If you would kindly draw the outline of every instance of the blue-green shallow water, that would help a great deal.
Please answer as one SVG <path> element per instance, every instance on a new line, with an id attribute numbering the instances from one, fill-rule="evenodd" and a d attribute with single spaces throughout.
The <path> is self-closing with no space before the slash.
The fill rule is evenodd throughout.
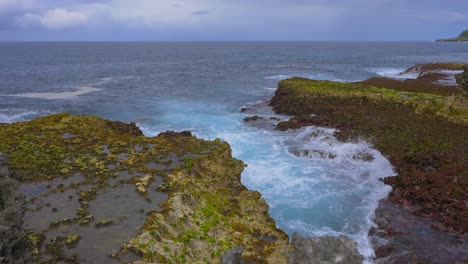
<path id="1" fill-rule="evenodd" d="M 106 118 L 137 122 L 148 136 L 167 130 L 192 130 L 197 136 L 209 139 L 219 137 L 231 144 L 234 156 L 249 164 L 242 176 L 243 183 L 250 188 L 261 192 L 271 208 L 270 212 L 280 227 L 290 234 L 296 231 L 309 236 L 347 234 L 358 242 L 361 253 L 368 257 L 374 255 L 366 233 L 372 225 L 372 217 L 379 199 L 386 197 L 390 189 L 377 179 L 394 174 L 386 159 L 364 142 L 353 144 L 338 143 L 331 135 L 332 129 L 307 128 L 294 132 L 280 132 L 269 129 L 270 124 L 260 127 L 246 125 L 241 121 L 246 115 L 257 114 L 269 117 L 274 115 L 270 109 L 261 103 L 272 97 L 279 79 L 295 76 L 342 81 L 356 81 L 379 75 L 390 76 L 417 63 L 448 61 L 468 61 L 468 45 L 464 43 L 407 42 L 403 43 L 340 43 L 334 42 L 286 43 L 0 43 L 0 122 L 16 122 L 52 113 L 64 112 L 102 116 Z M 371 154 L 376 158 L 371 162 L 352 160 L 353 156 L 362 152 Z M 238 113 L 241 106 L 255 105 L 248 114 Z"/>

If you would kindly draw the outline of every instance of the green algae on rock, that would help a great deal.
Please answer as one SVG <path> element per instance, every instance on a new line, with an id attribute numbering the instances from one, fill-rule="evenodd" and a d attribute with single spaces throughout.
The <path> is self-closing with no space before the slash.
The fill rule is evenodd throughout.
<path id="1" fill-rule="evenodd" d="M 373 104 L 380 107 L 404 108 L 412 111 L 418 114 L 426 114 L 446 117 L 450 120 L 460 122 L 468 122 L 468 105 L 466 96 L 461 95 L 445 96 L 427 93 L 407 91 L 402 91 L 365 85 L 358 83 L 343 83 L 328 81 L 318 81 L 301 78 L 292 78 L 279 82 L 279 88 L 272 100 L 275 111 L 292 115 L 325 114 L 324 109 L 315 107 L 311 102 L 318 101 L 326 101 L 330 104 L 327 111 L 331 111 L 339 104 L 355 103 L 359 105 L 366 104 Z"/>
<path id="2" fill-rule="evenodd" d="M 57 114 L 25 122 L 10 124 L 0 124 L 0 151 L 7 153 L 11 159 L 10 168 L 19 175 L 26 191 L 34 190 L 27 203 L 29 218 L 37 218 L 41 221 L 27 221 L 31 232 L 29 237 L 34 247 L 34 261 L 52 263 L 61 262 L 74 263 L 89 256 L 83 256 L 90 240 L 90 236 L 97 232 L 112 232 L 113 228 L 134 215 L 115 215 L 107 220 L 102 213 L 106 208 L 95 208 L 107 193 L 116 198 L 129 190 L 126 186 L 133 186 L 133 192 L 156 210 L 138 210 L 145 221 L 135 228 L 132 239 L 125 240 L 110 252 L 101 252 L 96 260 L 108 262 L 104 255 L 111 255 L 117 259 L 135 252 L 142 263 L 218 262 L 223 254 L 233 248 L 241 246 L 245 248 L 242 254 L 243 260 L 259 263 L 287 263 L 286 253 L 291 251 L 287 235 L 276 227 L 274 222 L 268 214 L 268 206 L 258 192 L 247 190 L 240 182 L 240 175 L 245 165 L 232 157 L 229 145 L 221 140 L 207 141 L 193 137 L 190 132 L 165 132 L 156 137 L 144 137 L 135 125 L 101 119 L 97 117 Z M 168 192 L 168 199 L 161 200 L 154 195 L 155 189 L 163 189 Z M 107 210 L 119 212 L 121 208 L 110 208 Z M 137 210 L 139 202 L 135 201 L 133 210 Z"/>
<path id="3" fill-rule="evenodd" d="M 65 243 L 67 246 L 68 247 L 75 247 L 78 243 L 81 238 L 81 236 L 76 234 L 70 234 L 65 237 Z"/>
<path id="4" fill-rule="evenodd" d="M 180 168 L 167 176 L 170 193 L 170 197 L 165 203 L 167 210 L 153 213 L 145 224 L 140 235 L 128 242 L 127 248 L 138 252 L 143 256 L 142 263 L 186 263 L 214 263 L 219 261 L 223 253 L 237 246 L 244 246 L 243 257 L 245 261 L 249 260 L 255 263 L 286 263 L 285 253 L 290 251 L 287 235 L 275 227 L 275 223 L 268 215 L 268 207 L 259 193 L 247 190 L 240 182 L 240 174 L 245 166 L 242 162 L 231 158 L 230 148 L 226 143 L 216 140 L 212 150 L 205 155 L 199 157 L 187 159 L 185 169 Z M 264 237 L 272 237 L 269 241 Z"/>

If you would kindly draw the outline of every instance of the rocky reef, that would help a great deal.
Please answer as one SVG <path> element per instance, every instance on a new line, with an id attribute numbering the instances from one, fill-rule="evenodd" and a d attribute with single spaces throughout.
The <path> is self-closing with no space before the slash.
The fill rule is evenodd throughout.
<path id="1" fill-rule="evenodd" d="M 355 264 L 363 261 L 356 249 L 356 244 L 350 240 L 325 238 L 295 240 L 291 246 L 288 236 L 276 227 L 275 223 L 268 213 L 268 206 L 258 192 L 248 190 L 240 183 L 240 175 L 246 165 L 232 157 L 230 146 L 221 140 L 207 141 L 194 137 L 189 131 L 179 132 L 165 132 L 155 137 L 145 137 L 136 125 L 102 119 L 98 117 L 69 115 L 64 113 L 38 118 L 32 121 L 9 124 L 0 124 L 0 151 L 9 155 L 9 170 L 18 175 L 19 183 L 8 178 L 3 156 L 1 160 L 2 215 L 1 244 L 2 262 L 17 263 L 11 259 L 29 254 L 16 254 L 19 242 L 24 241 L 31 245 L 30 250 L 33 263 L 284 263 L 304 263 L 301 256 L 312 254 L 318 258 L 327 258 L 333 263 L 343 263 L 351 256 Z M 25 213 L 21 208 L 24 198 L 15 191 L 19 186 L 26 196 Z M 22 215 L 27 236 L 21 233 Z"/>
<path id="2" fill-rule="evenodd" d="M 468 30 L 463 31 L 458 37 L 445 39 L 439 39 L 436 41 L 443 42 L 457 42 L 468 41 Z"/>
<path id="3" fill-rule="evenodd" d="M 373 86 L 386 88 L 401 91 L 408 91 L 428 93 L 446 96 L 463 93 L 462 89 L 457 89 L 457 85 L 456 74 L 462 72 L 467 65 L 467 63 L 447 62 L 445 63 L 433 63 L 416 65 L 399 74 L 400 80 L 378 77 L 372 78 L 359 83 L 367 84 Z M 401 80 L 401 78 L 408 77 L 412 77 L 412 78 Z"/>
<path id="4" fill-rule="evenodd" d="M 450 235 L 454 248 L 463 245 L 468 229 L 467 220 L 468 186 L 468 163 L 466 159 L 468 152 L 468 104 L 466 92 L 458 87 L 446 86 L 437 83 L 437 77 L 425 78 L 426 74 L 420 74 L 415 81 L 424 85 L 416 85 L 409 80 L 403 81 L 382 78 L 369 80 L 357 83 L 342 83 L 294 78 L 281 81 L 271 103 L 276 112 L 295 116 L 288 121 L 280 122 L 276 127 L 281 130 L 294 129 L 311 125 L 337 128 L 336 136 L 343 141 L 364 139 L 370 142 L 388 158 L 399 175 L 385 178 L 384 182 L 391 185 L 393 189 L 389 199 L 414 215 L 431 220 L 432 230 L 437 230 Z M 434 69 L 452 71 L 466 65 L 455 63 L 446 68 L 441 64 L 421 65 L 417 66 L 419 72 L 430 72 Z M 379 257 L 398 254 L 397 247 L 387 246 L 396 250 L 380 251 L 376 245 Z M 410 243 L 423 243 L 425 242 L 402 238 L 397 243 L 402 243 L 408 248 L 416 247 Z M 433 263 L 422 252 L 412 252 L 425 263 Z M 392 234 L 392 228 L 387 226 L 383 232 L 387 234 Z M 454 256 L 450 261 L 463 261 L 460 257 Z M 450 248 L 445 253 L 450 255 Z M 387 259 L 386 263 L 394 263 Z"/>

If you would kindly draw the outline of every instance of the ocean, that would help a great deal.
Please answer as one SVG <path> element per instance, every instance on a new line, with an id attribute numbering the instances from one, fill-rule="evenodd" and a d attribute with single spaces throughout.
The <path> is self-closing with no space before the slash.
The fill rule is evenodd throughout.
<path id="1" fill-rule="evenodd" d="M 29 120 L 39 116 L 62 112 L 99 116 L 110 119 L 136 123 L 148 137 L 167 130 L 191 130 L 196 136 L 207 139 L 221 138 L 231 145 L 234 156 L 248 164 L 242 175 L 242 182 L 250 189 L 259 191 L 270 206 L 270 213 L 279 227 L 291 235 L 296 231 L 306 236 L 348 235 L 358 243 L 360 252 L 370 260 L 374 253 L 368 235 L 369 229 L 373 226 L 372 217 L 380 199 L 386 198 L 391 189 L 378 179 L 396 174 L 390 163 L 366 141 L 343 143 L 333 137 L 333 129 L 309 127 L 294 131 L 281 132 L 271 129 L 277 119 L 284 120 L 289 117 L 274 114 L 267 102 L 274 94 L 278 81 L 294 76 L 337 81 L 356 81 L 378 76 L 401 78 L 398 73 L 415 64 L 433 62 L 460 61 L 468 62 L 468 45 L 463 43 L 419 42 L 224 42 L 42 42 L 0 43 L 0 122 L 8 123 Z M 265 117 L 267 121 L 260 123 L 244 123 L 243 118 L 253 115 Z M 364 153 L 374 156 L 372 161 L 353 158 Z M 240 108 L 249 109 L 241 113 Z"/>

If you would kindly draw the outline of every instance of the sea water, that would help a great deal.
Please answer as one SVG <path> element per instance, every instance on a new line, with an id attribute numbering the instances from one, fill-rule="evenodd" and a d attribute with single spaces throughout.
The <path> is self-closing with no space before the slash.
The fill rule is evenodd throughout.
<path id="1" fill-rule="evenodd" d="M 289 117 L 273 113 L 266 102 L 273 96 L 279 80 L 295 76 L 324 80 L 355 81 L 377 76 L 400 77 L 397 73 L 417 63 L 468 60 L 468 46 L 462 43 L 404 42 L 400 43 L 370 42 L 345 42 L 221 43 L 149 43 L 0 43 L 0 122 L 11 123 L 59 112 L 94 115 L 117 120 L 137 122 L 146 135 L 151 136 L 167 130 L 191 130 L 196 136 L 207 139 L 221 138 L 231 145 L 234 156 L 248 165 L 242 175 L 242 181 L 249 189 L 260 191 L 270 207 L 270 213 L 279 227 L 291 235 L 295 232 L 308 236 L 348 235 L 357 242 L 361 253 L 370 261 L 374 253 L 368 237 L 368 231 L 373 225 L 372 219 L 379 200 L 387 196 L 391 189 L 378 179 L 394 175 L 392 165 L 366 141 L 347 143 L 340 142 L 333 137 L 333 129 L 310 127 L 283 132 L 272 129 L 278 119 L 283 121 Z M 262 122 L 244 123 L 243 118 L 253 115 L 264 117 Z M 240 113 L 240 107 L 250 108 L 247 112 Z"/>

